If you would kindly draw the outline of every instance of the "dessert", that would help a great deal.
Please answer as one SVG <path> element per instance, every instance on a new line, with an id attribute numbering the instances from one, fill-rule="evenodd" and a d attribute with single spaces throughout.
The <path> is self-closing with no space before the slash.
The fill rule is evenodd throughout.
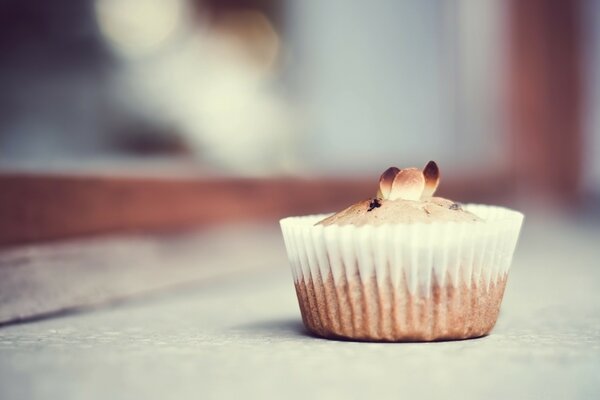
<path id="1" fill-rule="evenodd" d="M 424 341 L 462 339 L 486 335 L 491 331 L 497 319 L 511 261 L 523 218 L 521 213 L 502 207 L 479 205 L 463 205 L 434 195 L 439 183 L 439 170 L 435 162 L 429 162 L 423 170 L 390 168 L 381 175 L 377 193 L 374 197 L 360 201 L 335 214 L 285 218 L 280 221 L 293 276 L 303 322 L 309 331 L 321 337 L 374 341 Z"/>

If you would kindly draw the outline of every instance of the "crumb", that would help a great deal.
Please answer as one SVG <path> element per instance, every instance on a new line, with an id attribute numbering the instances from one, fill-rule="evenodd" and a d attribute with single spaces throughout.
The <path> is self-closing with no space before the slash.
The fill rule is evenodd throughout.
<path id="1" fill-rule="evenodd" d="M 461 205 L 457 203 L 452 203 L 454 204 L 450 205 L 449 209 L 452 210 L 462 210 Z"/>
<path id="2" fill-rule="evenodd" d="M 367 211 L 368 212 L 372 211 L 374 208 L 378 208 L 381 207 L 381 203 L 380 203 L 379 199 L 375 198 L 373 199 L 372 199 L 369 205 L 369 207 Z"/>

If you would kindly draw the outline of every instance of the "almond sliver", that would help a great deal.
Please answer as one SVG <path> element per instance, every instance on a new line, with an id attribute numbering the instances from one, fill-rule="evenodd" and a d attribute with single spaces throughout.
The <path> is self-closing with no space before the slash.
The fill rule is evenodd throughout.
<path id="1" fill-rule="evenodd" d="M 440 182 L 440 178 L 439 169 L 437 165 L 434 161 L 430 161 L 423 170 L 423 174 L 425 181 L 425 187 L 421 196 L 421 198 L 427 198 L 432 197 L 436 190 Z"/>
<path id="2" fill-rule="evenodd" d="M 392 200 L 402 199 L 415 201 L 420 199 L 425 187 L 425 179 L 421 170 L 414 168 L 407 168 L 399 171 L 396 175 L 392 184 L 392 189 L 388 198 Z"/>
<path id="3" fill-rule="evenodd" d="M 400 170 L 395 167 L 391 167 L 384 171 L 379 180 L 379 190 L 376 196 L 385 199 L 389 198 L 390 193 L 392 189 L 392 185 L 397 174 Z"/>

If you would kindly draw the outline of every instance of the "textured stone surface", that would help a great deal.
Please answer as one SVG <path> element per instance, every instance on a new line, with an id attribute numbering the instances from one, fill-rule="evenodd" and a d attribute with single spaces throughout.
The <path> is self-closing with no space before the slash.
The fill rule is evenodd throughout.
<path id="1" fill-rule="evenodd" d="M 241 273 L 236 281 L 225 278 L 172 294 L 145 299 L 104 309 L 0 329 L 0 398 L 114 399 L 125 398 L 158 399 L 180 397 L 204 399 L 243 398 L 329 399 L 334 398 L 472 398 L 503 399 L 507 398 L 582 399 L 600 398 L 600 329 L 600 231 L 596 228 L 575 227 L 571 224 L 527 221 L 509 278 L 498 323 L 489 337 L 465 341 L 426 343 L 362 343 L 326 340 L 309 336 L 302 326 L 293 284 L 286 261 L 282 258 L 280 265 L 265 265 L 264 271 Z M 273 236 L 273 251 L 280 251 L 281 242 Z"/>
<path id="2" fill-rule="evenodd" d="M 0 326 L 18 320 L 34 319 L 44 315 L 51 315 L 83 307 L 95 306 L 159 291 L 167 290 L 246 271 L 264 269 L 265 265 L 274 265 L 280 262 L 284 250 L 274 246 L 280 235 L 270 227 L 241 225 L 226 225 L 203 231 L 190 231 L 160 235 L 156 234 L 100 237 L 94 237 L 24 246 L 0 250 Z M 231 251 L 231 243 L 236 243 L 236 251 Z"/>

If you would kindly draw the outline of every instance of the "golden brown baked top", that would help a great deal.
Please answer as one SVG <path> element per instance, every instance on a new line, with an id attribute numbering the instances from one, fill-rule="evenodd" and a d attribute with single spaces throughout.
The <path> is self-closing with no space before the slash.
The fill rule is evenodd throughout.
<path id="1" fill-rule="evenodd" d="M 388 168 L 380 177 L 379 188 L 376 197 L 361 201 L 317 223 L 323 225 L 376 225 L 400 223 L 427 223 L 444 221 L 449 222 L 471 222 L 482 221 L 479 217 L 463 209 L 459 204 L 447 199 L 433 196 L 440 180 L 439 170 L 435 162 L 430 161 L 423 170 L 413 168 L 399 169 L 395 167 Z"/>

